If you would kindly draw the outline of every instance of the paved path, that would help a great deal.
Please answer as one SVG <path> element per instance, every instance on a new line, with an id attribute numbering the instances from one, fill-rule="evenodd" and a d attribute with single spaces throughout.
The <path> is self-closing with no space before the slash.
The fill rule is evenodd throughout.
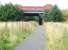
<path id="1" fill-rule="evenodd" d="M 23 43 L 21 43 L 15 48 L 12 50 L 44 50 L 44 31 L 43 26 L 38 26 L 38 27 L 29 37 L 25 39 Z"/>

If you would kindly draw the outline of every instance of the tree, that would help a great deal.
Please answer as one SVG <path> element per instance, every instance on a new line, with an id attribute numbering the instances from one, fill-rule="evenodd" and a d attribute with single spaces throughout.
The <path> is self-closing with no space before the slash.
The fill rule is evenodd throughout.
<path id="1" fill-rule="evenodd" d="M 68 21 L 68 9 L 64 9 L 63 11 L 62 9 L 62 13 L 63 15 L 65 20 Z"/>
<path id="2" fill-rule="evenodd" d="M 44 17 L 45 22 L 46 21 L 51 21 L 49 22 L 53 21 L 51 22 L 57 22 L 64 21 L 65 20 L 63 15 L 61 11 L 58 7 L 59 6 L 56 5 L 52 6 L 52 7 L 49 11 L 47 10 L 44 11 L 45 16 Z"/>
<path id="3" fill-rule="evenodd" d="M 10 33 L 9 33 L 9 29 L 7 28 L 7 21 L 17 21 L 21 19 L 21 16 L 23 14 L 23 11 L 22 10 L 17 9 L 18 5 L 14 5 L 10 3 L 10 4 L 2 5 L 0 6 L 0 21 L 5 21 L 5 26 L 6 28 L 2 31 L 2 33 L 6 33 L 4 35 L 2 34 L 2 41 L 0 42 L 5 45 L 0 45 L 0 50 L 1 50 L 2 47 L 2 50 L 10 50 L 10 49 L 12 45 L 11 45 L 11 41 L 9 39 L 6 38 L 10 38 Z M 11 29 L 12 32 L 11 33 L 13 32 L 13 27 L 12 27 L 12 29 Z M 13 25 L 12 25 L 13 26 Z M 8 45 L 9 44 L 9 45 Z"/>
<path id="4" fill-rule="evenodd" d="M 48 15 L 49 11 L 47 10 L 45 10 L 44 13 L 44 20 L 47 21 L 48 21 Z"/>
<path id="5" fill-rule="evenodd" d="M 59 22 L 64 21 L 64 18 L 61 11 L 56 4 L 55 6 L 53 6 L 52 10 L 49 12 L 48 17 L 49 19 L 47 20 L 54 22 Z"/>
<path id="6" fill-rule="evenodd" d="M 14 5 L 10 3 L 9 4 L 3 5 L 0 6 L 0 21 L 17 21 L 21 19 L 21 14 L 22 16 L 23 12 L 24 11 L 17 9 L 18 5 Z"/>
<path id="7" fill-rule="evenodd" d="M 0 6 L 0 21 L 5 21 L 5 26 L 7 29 L 7 21 L 20 21 L 23 13 L 23 11 L 17 8 L 19 5 L 14 5 L 11 3 L 3 5 Z"/>

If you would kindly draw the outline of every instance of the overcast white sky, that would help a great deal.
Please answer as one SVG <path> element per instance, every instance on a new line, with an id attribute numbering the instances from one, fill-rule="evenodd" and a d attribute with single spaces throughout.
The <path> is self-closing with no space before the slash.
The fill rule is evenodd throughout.
<path id="1" fill-rule="evenodd" d="M 43 6 L 47 4 L 54 4 L 52 5 L 57 4 L 58 5 L 60 9 L 68 9 L 68 0 L 0 0 L 0 3 L 4 4 L 7 3 L 12 2 L 14 4 L 20 4 L 26 6 Z"/>

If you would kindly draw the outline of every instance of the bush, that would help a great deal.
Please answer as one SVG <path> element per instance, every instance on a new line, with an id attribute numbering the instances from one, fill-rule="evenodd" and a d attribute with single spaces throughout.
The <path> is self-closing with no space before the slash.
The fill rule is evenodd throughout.
<path id="1" fill-rule="evenodd" d="M 6 23 L 8 24 L 7 28 L 4 27 L 4 23 L 0 23 L 1 24 L 0 27 L 0 50 L 10 50 L 14 47 L 19 43 L 22 41 L 23 43 L 23 41 L 27 36 L 31 34 L 31 33 L 37 26 L 38 25 L 34 22 L 29 22 L 29 25 L 27 21 L 27 23 L 23 22 L 23 26 L 21 21 L 20 25 L 18 22 L 13 22 L 15 23 L 11 22 Z M 1 25 L 2 25 L 2 26 L 1 27 Z"/>
<path id="2" fill-rule="evenodd" d="M 61 11 L 56 4 L 55 7 L 54 5 L 50 11 L 45 11 L 45 18 L 48 20 L 46 21 L 55 22 L 60 22 L 64 21 L 64 18 Z"/>
<path id="3" fill-rule="evenodd" d="M 0 8 L 0 21 L 17 21 L 21 19 L 21 14 L 22 16 L 23 12 L 24 11 L 17 9 L 18 5 L 14 5 L 10 3 L 9 4 L 1 5 Z"/>
<path id="4" fill-rule="evenodd" d="M 62 9 L 62 13 L 66 22 L 68 22 L 68 9 L 64 9 L 63 11 Z"/>

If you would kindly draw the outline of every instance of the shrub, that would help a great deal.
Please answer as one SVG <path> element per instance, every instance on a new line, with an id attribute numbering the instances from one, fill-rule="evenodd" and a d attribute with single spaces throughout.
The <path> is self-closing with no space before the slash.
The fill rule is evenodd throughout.
<path id="1" fill-rule="evenodd" d="M 61 11 L 56 4 L 55 7 L 54 5 L 50 11 L 45 11 L 45 18 L 48 20 L 46 21 L 53 22 L 60 22 L 64 21 L 64 18 Z"/>
<path id="2" fill-rule="evenodd" d="M 23 12 L 24 11 L 17 9 L 18 5 L 14 5 L 10 3 L 9 4 L 1 5 L 0 8 L 0 21 L 17 21 L 21 19 L 21 14 L 22 16 Z"/>

